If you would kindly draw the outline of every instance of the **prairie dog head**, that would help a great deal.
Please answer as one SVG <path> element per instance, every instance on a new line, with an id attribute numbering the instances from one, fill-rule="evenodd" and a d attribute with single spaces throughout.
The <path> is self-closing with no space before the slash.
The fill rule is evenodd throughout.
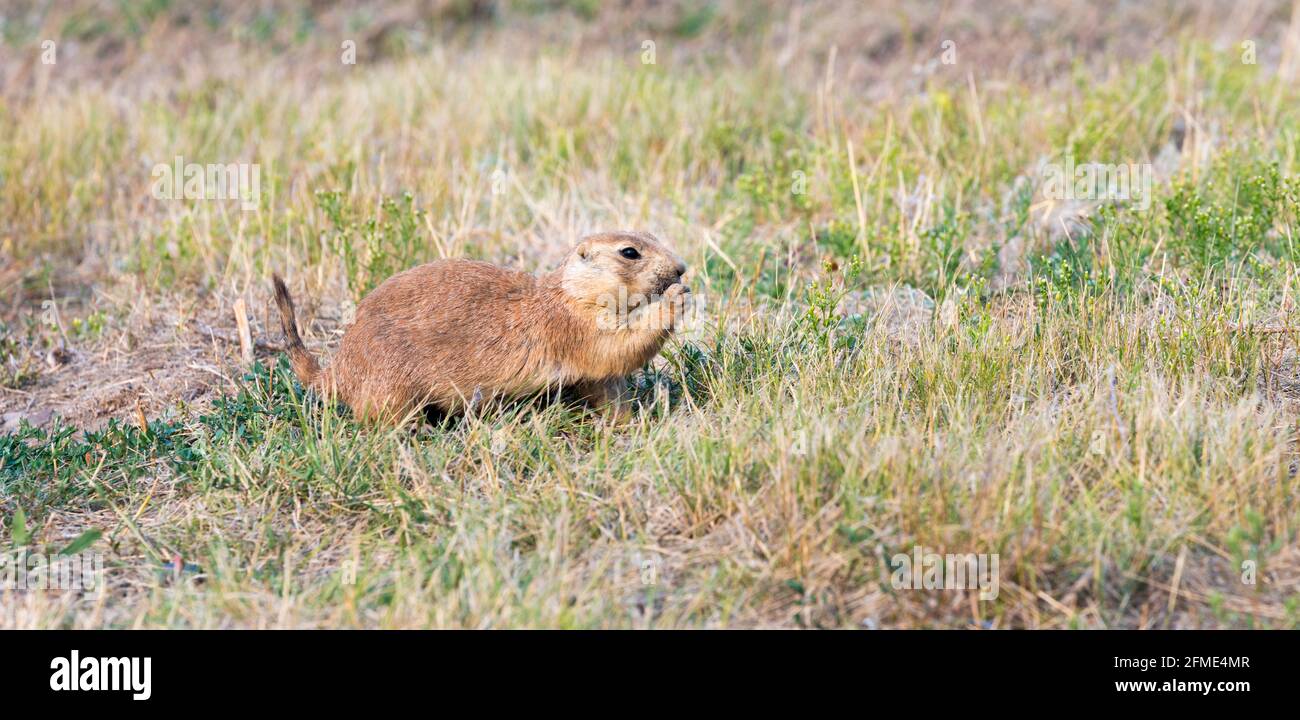
<path id="1" fill-rule="evenodd" d="M 566 294 L 581 303 L 605 305 L 611 302 L 626 303 L 629 310 L 648 303 L 655 297 L 662 296 L 669 287 L 680 282 L 687 268 L 682 260 L 653 236 L 642 232 L 619 231 L 585 236 L 566 259 L 562 268 L 561 285 Z"/>

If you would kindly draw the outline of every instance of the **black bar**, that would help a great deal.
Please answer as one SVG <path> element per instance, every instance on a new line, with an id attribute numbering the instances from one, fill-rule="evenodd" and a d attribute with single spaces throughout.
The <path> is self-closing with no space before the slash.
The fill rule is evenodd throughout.
<path id="1" fill-rule="evenodd" d="M 865 707 L 875 706 L 874 698 L 897 698 L 923 709 L 1012 706 L 1050 712 L 1082 705 L 1174 707 L 1251 707 L 1257 702 L 1289 702 L 1298 687 L 1293 634 L 1278 632 L 1224 631 L 1132 632 L 1023 632 L 901 631 L 818 633 L 768 632 L 660 632 L 646 633 L 294 631 L 31 631 L 0 633 L 0 674 L 7 688 L 52 710 L 67 706 L 228 710 L 361 706 L 381 694 L 386 702 L 512 702 L 581 705 L 607 693 L 667 703 L 679 693 L 706 694 L 699 704 L 726 709 L 798 697 L 809 709 L 853 697 Z M 133 700 L 131 691 L 52 690 L 55 657 L 70 659 L 74 649 L 80 658 L 150 657 L 149 699 Z M 1122 691 L 1116 683 L 1155 683 Z M 1214 687 L 1190 689 L 1187 684 L 1209 682 Z"/>

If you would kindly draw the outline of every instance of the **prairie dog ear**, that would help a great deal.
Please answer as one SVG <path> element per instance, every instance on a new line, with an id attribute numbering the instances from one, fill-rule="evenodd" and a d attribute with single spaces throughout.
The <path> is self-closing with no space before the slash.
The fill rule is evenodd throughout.
<path id="1" fill-rule="evenodd" d="M 581 259 L 585 261 L 588 260 L 591 253 L 591 244 L 587 241 L 584 240 L 575 247 L 575 254 Z"/>

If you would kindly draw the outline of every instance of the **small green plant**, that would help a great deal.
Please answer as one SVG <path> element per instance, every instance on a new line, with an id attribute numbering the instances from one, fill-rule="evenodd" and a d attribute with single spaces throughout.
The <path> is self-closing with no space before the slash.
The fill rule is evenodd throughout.
<path id="1" fill-rule="evenodd" d="M 1077 299 L 1081 296 L 1096 296 L 1100 291 L 1095 265 L 1095 258 L 1090 237 L 1085 232 L 1065 239 L 1057 243 L 1050 254 L 1038 256 L 1031 265 L 1031 285 L 1041 308 L 1052 306 L 1068 309 L 1077 307 Z"/>
<path id="2" fill-rule="evenodd" d="M 794 147 L 784 131 L 778 129 L 771 132 L 767 140 L 775 156 L 772 160 L 761 167 L 753 167 L 740 174 L 736 180 L 736 189 L 741 196 L 746 198 L 756 219 L 772 221 L 787 219 L 790 214 L 807 215 L 812 209 L 808 172 L 810 164 L 806 155 L 801 149 Z"/>
<path id="3" fill-rule="evenodd" d="M 1099 265 L 1096 272 L 1103 275 L 1110 289 L 1121 296 L 1130 295 L 1139 288 L 1148 275 L 1147 265 L 1154 253 L 1154 245 L 1151 241 L 1152 225 L 1152 212 L 1142 212 L 1107 203 L 1098 208 L 1097 213 L 1092 217 L 1086 235 L 1097 238 L 1097 243 L 1106 249 L 1104 256 L 1098 259 Z"/>
<path id="4" fill-rule="evenodd" d="M 69 329 L 73 337 L 79 340 L 89 340 L 99 337 L 105 329 L 108 319 L 105 313 L 97 310 L 91 313 L 84 318 L 75 318 L 71 320 Z"/>
<path id="5" fill-rule="evenodd" d="M 1174 182 L 1170 196 L 1165 202 L 1171 248 L 1198 270 L 1223 270 L 1227 264 L 1246 258 L 1266 244 L 1287 190 L 1276 163 L 1266 164 L 1257 161 L 1242 165 L 1235 154 L 1231 153 L 1217 161 L 1211 179 L 1199 186 L 1184 180 Z"/>
<path id="6" fill-rule="evenodd" d="M 855 255 L 859 250 L 857 238 L 857 228 L 853 223 L 834 218 L 815 234 L 818 245 L 838 257 L 846 259 Z"/>
<path id="7" fill-rule="evenodd" d="M 965 240 L 968 232 L 968 219 L 949 208 L 939 223 L 921 232 L 920 237 L 923 257 L 919 259 L 923 272 L 916 280 L 918 286 L 932 297 L 941 300 L 947 290 L 958 280 Z"/>
<path id="8" fill-rule="evenodd" d="M 354 298 L 358 300 L 390 276 L 428 258 L 427 244 L 420 234 L 424 213 L 415 204 L 414 195 L 405 192 L 399 199 L 382 198 L 377 215 L 360 221 L 351 206 L 345 204 L 342 191 L 318 191 L 316 195 L 317 204 L 331 224 L 332 236 L 331 240 L 335 253 L 342 261 Z"/>
<path id="9" fill-rule="evenodd" d="M 35 379 L 38 373 L 37 366 L 31 356 L 4 322 L 0 320 L 0 387 L 16 389 L 21 388 Z"/>
<path id="10" fill-rule="evenodd" d="M 802 343 L 811 348 L 833 348 L 844 341 L 842 329 L 849 327 L 838 311 L 839 306 L 853 283 L 862 272 L 862 262 L 854 255 L 842 269 L 833 261 L 827 261 L 823 269 L 831 276 L 827 279 L 810 283 L 803 294 L 804 311 L 797 321 L 796 329 Z"/>

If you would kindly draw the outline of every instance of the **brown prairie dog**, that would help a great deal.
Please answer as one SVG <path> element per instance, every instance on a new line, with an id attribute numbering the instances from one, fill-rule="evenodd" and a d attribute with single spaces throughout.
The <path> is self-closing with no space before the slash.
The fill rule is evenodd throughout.
<path id="1" fill-rule="evenodd" d="M 292 301 L 282 280 L 274 275 L 275 294 L 293 370 L 304 385 L 343 401 L 361 418 L 401 423 L 429 404 L 449 412 L 463 410 L 473 398 L 493 399 L 525 396 L 571 386 L 592 404 L 626 415 L 626 378 L 657 354 L 681 318 L 689 289 L 680 283 L 686 264 L 653 236 L 638 232 L 610 232 L 583 237 L 555 271 L 537 276 L 470 260 L 437 260 L 394 275 L 365 297 L 330 366 L 322 368 L 304 346 L 298 334 Z"/>

